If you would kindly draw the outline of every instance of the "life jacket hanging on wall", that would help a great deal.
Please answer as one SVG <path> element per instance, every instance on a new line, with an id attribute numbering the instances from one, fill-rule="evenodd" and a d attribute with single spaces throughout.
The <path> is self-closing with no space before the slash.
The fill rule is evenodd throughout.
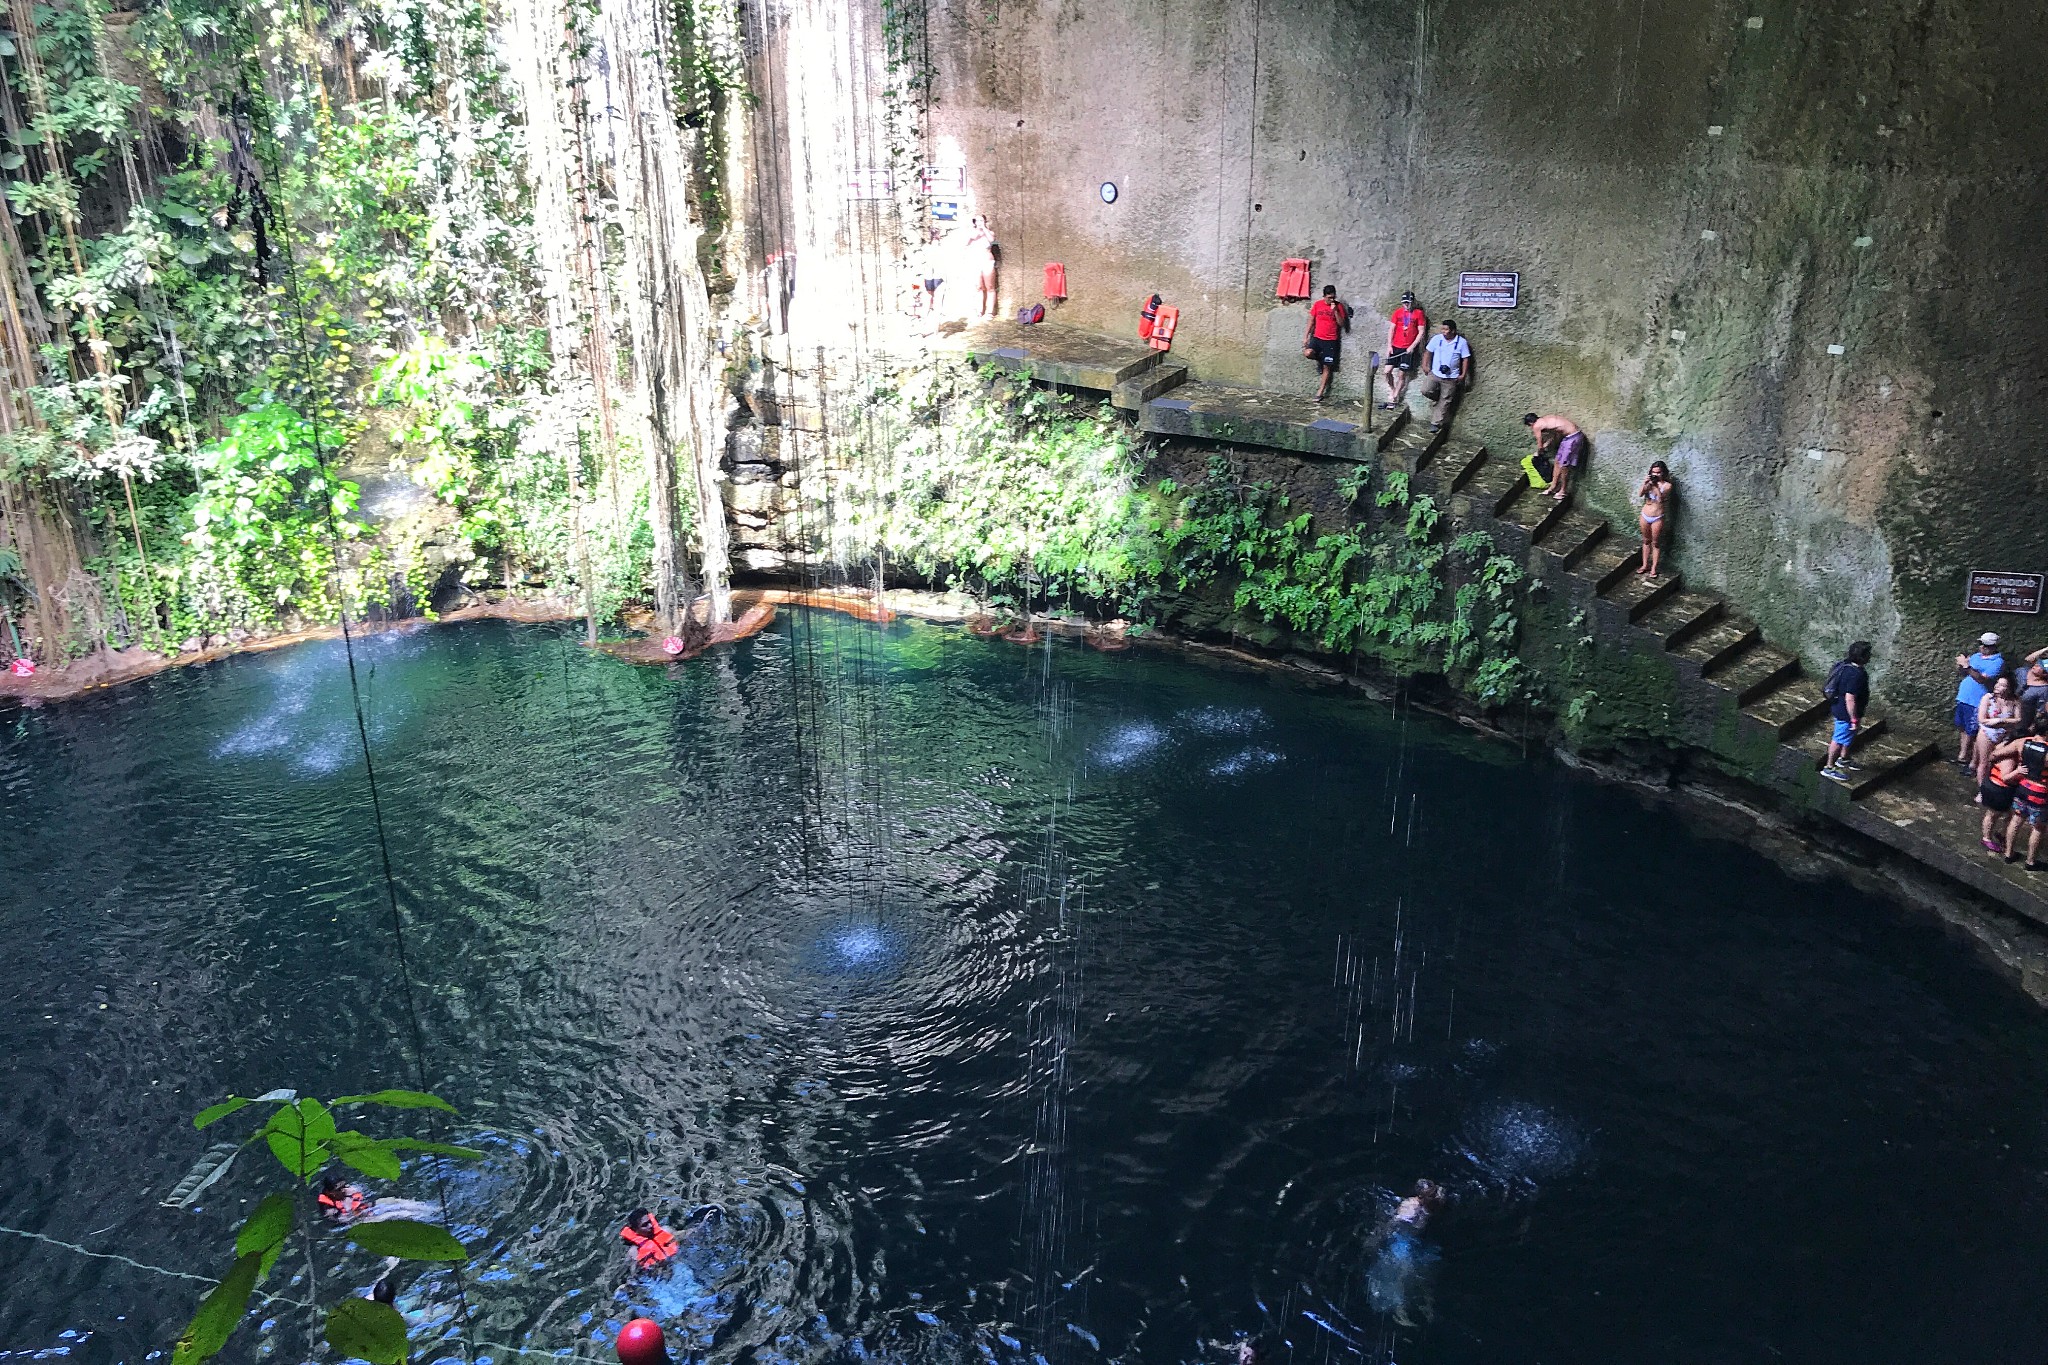
<path id="1" fill-rule="evenodd" d="M 1160 295 L 1153 294 L 1141 308 L 1138 335 L 1140 339 L 1149 340 L 1153 333 L 1156 318 L 1163 301 Z"/>
<path id="2" fill-rule="evenodd" d="M 1152 325 L 1149 343 L 1153 349 L 1161 351 L 1170 350 L 1180 311 L 1176 307 L 1163 305 L 1158 308 Z"/>
<path id="3" fill-rule="evenodd" d="M 1307 259 L 1291 258 L 1281 262 L 1277 293 L 1277 297 L 1283 301 L 1295 301 L 1308 299 L 1311 295 L 1311 264 Z"/>
<path id="4" fill-rule="evenodd" d="M 1046 300 L 1063 300 L 1068 297 L 1066 275 L 1064 264 L 1057 262 L 1045 263 L 1043 293 Z"/>

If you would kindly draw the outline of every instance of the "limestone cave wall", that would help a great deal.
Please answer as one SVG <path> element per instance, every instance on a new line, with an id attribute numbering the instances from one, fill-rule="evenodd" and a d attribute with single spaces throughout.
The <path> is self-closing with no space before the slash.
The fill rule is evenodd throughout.
<path id="1" fill-rule="evenodd" d="M 922 159 L 966 169 L 961 211 L 988 214 L 1003 248 L 1005 307 L 1036 299 L 1043 262 L 1063 262 L 1071 291 L 1058 320 L 1118 333 L 1133 327 L 1140 298 L 1155 289 L 1184 310 L 1177 352 L 1207 378 L 1306 389 L 1301 307 L 1273 299 L 1279 261 L 1300 254 L 1362 311 L 1352 356 L 1381 343 L 1384 311 L 1410 287 L 1435 319 L 1454 313 L 1473 342 L 1477 377 L 1461 426 L 1496 450 L 1520 449 L 1524 409 L 1566 412 L 1593 434 L 1589 496 L 1620 516 L 1647 460 L 1668 459 L 1686 497 L 1674 541 L 1679 568 L 1726 593 L 1814 664 L 1856 636 L 1877 642 L 1879 686 L 1896 698 L 1939 707 L 1957 645 L 1988 626 L 2031 640 L 2030 618 L 1980 616 L 1961 609 L 1967 569 L 2048 570 L 2048 476 L 2042 460 L 2048 293 L 2034 250 L 2048 213 L 2041 163 L 2048 143 L 2048 12 L 2019 0 L 1513 0 L 1491 5 L 1391 0 L 926 0 L 916 17 L 930 86 Z M 1461 312 L 1451 307 L 1460 270 L 1520 271 L 1521 305 L 1513 311 Z M 1354 361 L 1343 380 L 1356 393 L 1365 367 Z"/>

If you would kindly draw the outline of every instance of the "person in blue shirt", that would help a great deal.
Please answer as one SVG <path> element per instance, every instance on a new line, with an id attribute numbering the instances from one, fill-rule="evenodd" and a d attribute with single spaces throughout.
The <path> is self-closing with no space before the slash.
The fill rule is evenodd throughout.
<path id="1" fill-rule="evenodd" d="M 2007 668 L 2000 649 L 2000 636 L 1988 631 L 1980 635 L 1978 652 L 1969 656 L 1959 655 L 1955 659 L 1959 680 L 1955 701 L 1954 724 L 1959 732 L 1959 748 L 1955 762 L 1959 767 L 1974 768 L 1979 704 Z"/>

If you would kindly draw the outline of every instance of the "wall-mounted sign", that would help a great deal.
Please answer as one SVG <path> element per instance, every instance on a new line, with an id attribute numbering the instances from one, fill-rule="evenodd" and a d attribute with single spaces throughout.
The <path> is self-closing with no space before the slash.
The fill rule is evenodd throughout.
<path id="1" fill-rule="evenodd" d="M 930 215 L 935 221 L 946 222 L 958 221 L 961 210 L 961 202 L 956 199 L 933 199 L 930 203 Z"/>
<path id="2" fill-rule="evenodd" d="M 1462 272 L 1459 277 L 1457 296 L 1458 307 L 1468 309 L 1512 309 L 1518 307 L 1519 293 L 1519 272 Z"/>
<path id="3" fill-rule="evenodd" d="M 2025 614 L 2038 614 L 2043 610 L 2044 574 L 1973 570 L 1969 574 L 1965 604 L 1967 610 Z"/>
<path id="4" fill-rule="evenodd" d="M 965 188 L 965 166 L 928 166 L 923 168 L 921 175 L 922 192 L 927 195 L 957 195 L 963 193 Z"/>
<path id="5" fill-rule="evenodd" d="M 849 179 L 849 197 L 856 200 L 879 200 L 892 198 L 894 190 L 893 177 L 890 171 L 885 169 L 855 169 Z"/>

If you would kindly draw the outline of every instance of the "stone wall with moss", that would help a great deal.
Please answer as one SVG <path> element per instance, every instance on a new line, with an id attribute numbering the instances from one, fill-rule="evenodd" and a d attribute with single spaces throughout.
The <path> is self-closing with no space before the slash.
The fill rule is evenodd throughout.
<path id="1" fill-rule="evenodd" d="M 1127 335 L 1140 298 L 1156 289 L 1184 310 L 1175 348 L 1203 377 L 1306 390 L 1301 309 L 1273 299 L 1279 261 L 1303 255 L 1370 318 L 1411 287 L 1441 317 L 1463 270 L 1519 271 L 1519 309 L 1461 315 L 1478 357 L 1462 431 L 1500 450 L 1519 446 L 1523 410 L 1564 411 L 1594 433 L 1588 493 L 1603 512 L 1627 519 L 1629 494 L 1649 458 L 1669 460 L 1684 493 L 1674 532 L 1678 567 L 1733 599 L 1815 666 L 1853 637 L 1877 642 L 1877 684 L 1893 698 L 1939 709 L 1956 645 L 1990 624 L 2026 634 L 2025 620 L 1974 617 L 1961 610 L 1967 569 L 2048 570 L 2047 386 L 2048 282 L 2034 262 L 2048 191 L 2037 165 L 2048 136 L 2048 12 L 2019 0 L 1650 0 L 1626 7 L 1583 0 L 1378 4 L 1337 0 L 1021 0 L 928 6 L 931 110 L 924 157 L 967 168 L 969 209 L 988 213 L 1003 244 L 1005 307 L 1035 299 L 1041 262 L 1063 262 L 1071 292 L 1057 319 Z M 1350 341 L 1352 356 L 1381 341 L 1370 321 Z"/>

